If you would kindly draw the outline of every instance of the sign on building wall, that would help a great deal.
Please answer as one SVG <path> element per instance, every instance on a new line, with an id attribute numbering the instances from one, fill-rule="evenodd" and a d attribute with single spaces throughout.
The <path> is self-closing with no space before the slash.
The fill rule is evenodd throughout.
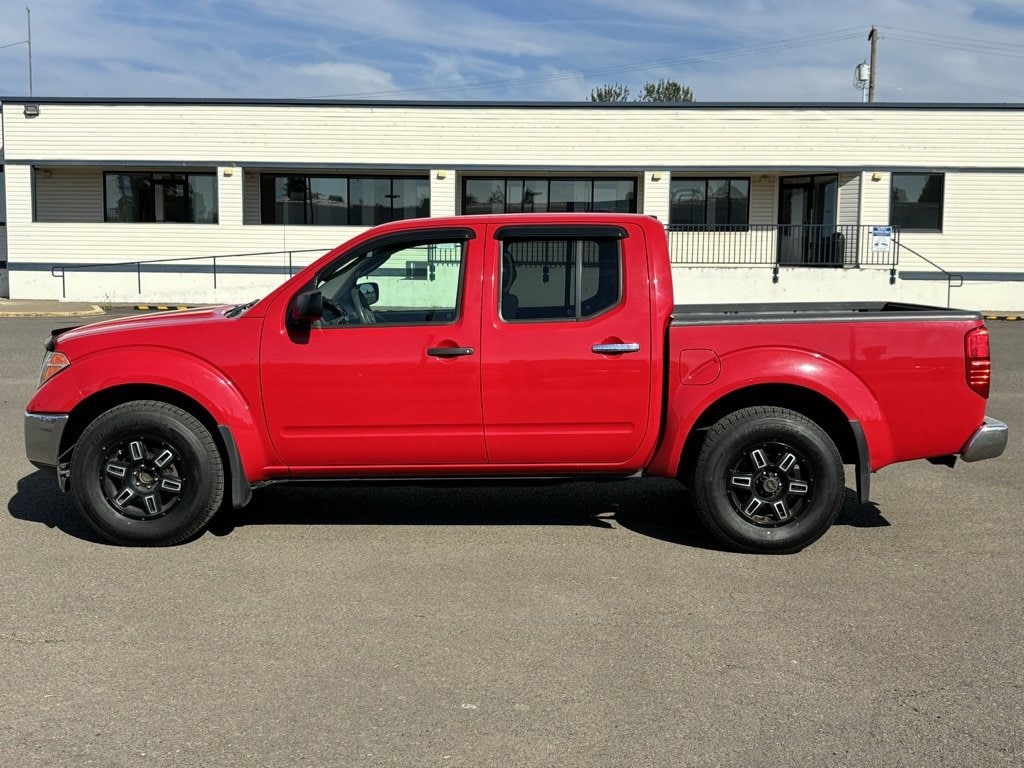
<path id="1" fill-rule="evenodd" d="M 871 226 L 871 248 L 872 252 L 889 252 L 892 246 L 893 226 Z"/>

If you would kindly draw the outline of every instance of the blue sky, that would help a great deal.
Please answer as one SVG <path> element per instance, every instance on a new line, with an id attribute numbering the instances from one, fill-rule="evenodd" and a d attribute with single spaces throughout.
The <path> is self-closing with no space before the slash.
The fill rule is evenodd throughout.
<path id="1" fill-rule="evenodd" d="M 867 32 L 873 23 L 880 28 L 877 100 L 1024 102 L 1024 0 L 856 0 L 722 0 L 699 2 L 680 0 L 593 0 L 473 2 L 466 0 L 162 0 L 27 0 L 32 10 L 34 93 L 41 96 L 436 99 L 441 100 L 585 100 L 595 85 L 618 81 L 639 90 L 644 81 L 671 78 L 691 86 L 698 101 L 858 101 L 861 95 L 852 86 L 854 66 L 868 56 Z M 27 45 L 0 48 L 0 95 L 25 95 L 28 89 Z M 26 39 L 24 0 L 0 0 L 0 46 Z"/>

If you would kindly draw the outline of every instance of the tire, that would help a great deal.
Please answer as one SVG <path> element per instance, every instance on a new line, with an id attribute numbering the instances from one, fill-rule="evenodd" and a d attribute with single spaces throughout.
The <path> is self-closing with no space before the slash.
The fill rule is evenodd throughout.
<path id="1" fill-rule="evenodd" d="M 142 546 L 169 546 L 188 540 L 203 529 L 219 508 L 223 500 L 225 479 L 222 458 L 209 430 L 191 414 L 175 406 L 157 401 L 132 401 L 117 406 L 102 414 L 86 427 L 78 441 L 73 455 L 71 481 L 76 502 L 87 523 L 104 538 L 118 544 Z"/>
<path id="2" fill-rule="evenodd" d="M 797 412 L 777 407 L 751 407 L 729 414 L 713 425 L 705 437 L 696 464 L 692 487 L 696 511 L 709 532 L 729 547 L 750 552 L 784 554 L 798 551 L 821 537 L 833 523 L 843 503 L 845 492 L 845 478 L 841 457 L 833 441 L 821 427 Z"/>

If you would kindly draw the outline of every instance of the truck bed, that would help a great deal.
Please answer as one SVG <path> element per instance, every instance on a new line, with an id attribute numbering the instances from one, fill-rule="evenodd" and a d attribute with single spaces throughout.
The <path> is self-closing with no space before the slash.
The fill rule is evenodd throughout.
<path id="1" fill-rule="evenodd" d="M 895 302 L 811 302 L 790 304 L 686 304 L 673 306 L 672 325 L 697 325 L 832 322 L 894 321 L 903 319 L 912 320 L 935 320 L 972 319 L 981 320 L 981 314 L 974 311 Z"/>

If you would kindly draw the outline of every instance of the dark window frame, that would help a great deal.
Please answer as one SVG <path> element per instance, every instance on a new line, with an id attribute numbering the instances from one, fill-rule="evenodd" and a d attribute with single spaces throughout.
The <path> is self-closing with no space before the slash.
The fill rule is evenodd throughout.
<path id="1" fill-rule="evenodd" d="M 219 185 L 216 171 L 204 171 L 198 172 L 169 170 L 161 171 L 112 170 L 103 172 L 103 223 L 127 224 L 138 223 L 217 225 L 219 221 Z M 134 220 L 124 220 L 110 217 L 109 212 L 107 184 L 109 176 L 135 176 L 148 177 L 150 185 L 150 208 L 153 217 Z M 167 179 L 156 177 L 179 177 L 183 190 L 185 210 L 191 218 L 183 221 L 156 218 L 156 191 L 158 186 L 163 186 Z M 190 179 L 195 177 L 212 178 L 214 182 L 213 213 L 213 221 L 195 221 L 193 214 L 192 195 Z"/>
<path id="2" fill-rule="evenodd" d="M 0 226 L 6 226 L 6 202 L 5 179 L 5 170 L 3 165 L 0 165 Z"/>
<path id="3" fill-rule="evenodd" d="M 391 216 L 387 221 L 390 222 L 430 216 L 431 201 L 429 176 L 413 174 L 387 175 L 373 174 L 363 174 L 287 173 L 261 173 L 259 177 L 259 193 L 260 225 L 282 226 L 288 223 L 281 221 L 267 219 L 268 207 L 266 196 L 268 181 L 272 186 L 275 180 L 281 178 L 304 178 L 303 213 L 303 221 L 291 226 L 339 226 L 368 227 L 387 222 L 376 222 L 372 224 L 352 223 L 352 198 L 351 189 L 353 180 L 369 180 L 388 181 L 390 192 L 385 196 L 389 199 Z M 313 221 L 311 182 L 314 179 L 345 180 L 345 224 L 318 223 Z M 395 216 L 396 211 L 411 207 L 415 209 L 418 205 L 396 208 L 395 201 L 398 196 L 395 192 L 395 182 L 412 181 L 426 182 L 427 196 L 424 201 L 425 211 L 414 216 Z M 272 198 L 269 208 L 276 216 L 276 198 Z"/>
<path id="4" fill-rule="evenodd" d="M 675 231 L 729 231 L 742 232 L 749 231 L 750 224 L 752 180 L 750 176 L 678 176 L 670 179 L 669 200 L 669 229 Z M 677 223 L 673 219 L 673 196 L 672 187 L 677 182 L 702 182 L 704 186 L 703 207 L 702 224 Z M 727 182 L 730 186 L 730 195 L 726 198 L 728 202 L 727 213 L 728 223 L 708 223 L 708 211 L 710 198 L 709 189 L 711 184 L 717 182 Z M 745 214 L 743 223 L 735 223 L 731 222 L 733 206 L 732 186 L 733 182 L 746 182 L 747 188 Z"/>
<path id="5" fill-rule="evenodd" d="M 899 227 L 901 232 L 914 232 L 939 234 L 943 233 L 945 198 L 945 173 L 919 172 L 892 172 L 890 176 L 889 221 L 891 225 Z M 908 209 L 912 206 L 928 206 L 932 204 L 919 201 L 897 203 L 895 194 L 897 177 L 909 177 L 907 176 L 930 177 L 937 177 L 939 181 L 939 197 L 937 209 L 937 219 L 935 227 L 920 227 L 906 224 L 897 213 L 897 205 L 904 206 Z M 927 179 L 922 188 L 928 184 Z"/>
<path id="6" fill-rule="evenodd" d="M 522 212 L 523 204 L 521 200 L 510 205 L 508 192 L 510 183 L 524 183 L 541 182 L 545 183 L 544 208 L 533 208 L 528 212 L 551 213 L 551 182 L 587 182 L 590 186 L 589 204 L 584 212 L 615 212 L 614 209 L 594 209 L 594 183 L 605 181 L 616 182 L 628 182 L 632 184 L 632 201 L 630 213 L 637 213 L 639 208 L 639 185 L 637 176 L 539 176 L 517 175 L 470 175 L 462 177 L 460 208 L 460 215 L 502 215 Z M 489 211 L 476 214 L 467 213 L 468 183 L 474 181 L 501 182 L 503 190 L 503 210 L 499 212 Z"/>

